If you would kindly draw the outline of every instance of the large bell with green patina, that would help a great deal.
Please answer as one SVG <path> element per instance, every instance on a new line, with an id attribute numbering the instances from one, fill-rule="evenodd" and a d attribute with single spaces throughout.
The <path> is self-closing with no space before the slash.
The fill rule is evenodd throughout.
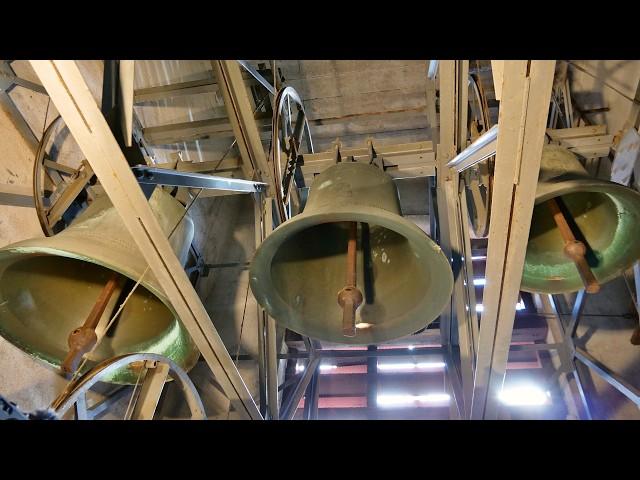
<path id="1" fill-rule="evenodd" d="M 69 349 L 67 342 L 69 334 L 84 322 L 113 271 L 119 273 L 135 282 L 144 274 L 142 281 L 126 304 L 120 315 L 89 358 L 84 370 L 103 360 L 126 353 L 149 352 L 164 355 L 188 371 L 196 363 L 199 352 L 171 306 L 163 290 L 151 271 L 145 271 L 148 265 L 106 194 L 102 195 L 80 214 L 70 226 L 55 236 L 26 240 L 0 249 L 0 335 L 23 351 L 56 368 L 61 365 Z M 183 220 L 184 206 L 160 188 L 156 188 L 149 205 L 166 235 L 181 221 L 169 240 L 179 259 L 185 264 L 194 232 L 193 222 L 187 215 Z M 126 279 L 122 278 L 117 289 L 111 297 L 96 331 L 99 337 L 110 316 L 115 313 Z M 136 383 L 137 371 L 121 370 L 105 380 L 117 383 Z"/>
<path id="2" fill-rule="evenodd" d="M 376 166 L 353 162 L 342 162 L 328 168 L 315 178 L 304 211 L 281 225 L 268 236 L 256 252 L 250 271 L 250 286 L 257 300 L 280 325 L 315 339 L 346 344 L 375 344 L 417 332 L 437 318 L 449 301 L 453 286 L 453 275 L 448 261 L 438 245 L 413 223 L 401 217 L 397 190 L 391 178 Z M 356 336 L 344 336 L 342 329 L 342 310 L 337 301 L 338 292 L 345 286 L 348 228 L 349 222 L 357 222 L 356 282 L 365 299 L 356 312 Z"/>
<path id="3" fill-rule="evenodd" d="M 538 186 L 527 248 L 521 288 L 525 291 L 544 293 L 563 293 L 581 290 L 584 286 L 575 264 L 563 254 L 564 243 L 545 201 L 558 196 L 566 209 L 565 215 L 576 238 L 587 246 L 586 258 L 598 282 L 602 284 L 620 275 L 640 258 L 640 193 L 619 184 L 590 177 L 575 155 L 564 147 L 549 144 L 543 148 Z"/>

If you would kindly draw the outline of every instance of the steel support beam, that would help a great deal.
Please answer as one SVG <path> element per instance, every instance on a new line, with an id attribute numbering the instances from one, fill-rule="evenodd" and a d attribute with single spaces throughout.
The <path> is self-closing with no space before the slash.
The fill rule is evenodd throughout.
<path id="1" fill-rule="evenodd" d="M 601 362 L 584 350 L 576 347 L 575 354 L 575 358 L 577 359 L 597 374 L 630 400 L 637 405 L 640 406 L 640 389 L 632 385 L 627 381 L 623 379 Z"/>
<path id="2" fill-rule="evenodd" d="M 295 414 L 298 406 L 313 376 L 319 368 L 320 358 L 317 356 L 311 358 L 299 382 L 284 406 L 283 406 L 280 418 L 286 420 L 291 420 Z"/>
<path id="3" fill-rule="evenodd" d="M 494 155 L 496 150 L 496 143 L 498 131 L 498 125 L 495 125 L 479 137 L 470 145 L 454 158 L 447 163 L 447 167 L 455 169 L 459 173 Z"/>
<path id="4" fill-rule="evenodd" d="M 312 376 L 305 392 L 305 402 L 303 414 L 303 418 L 306 420 L 317 420 L 318 414 L 319 392 L 319 376 L 320 372 L 318 367 Z"/>
<path id="5" fill-rule="evenodd" d="M 566 329 L 561 319 L 553 295 L 540 296 L 545 311 L 552 314 L 548 321 L 554 339 L 560 341 L 557 351 L 560 363 L 552 380 L 557 378 L 560 385 L 568 387 L 568 393 L 575 407 L 576 412 L 579 418 L 588 420 L 592 419 L 590 408 L 584 389 L 582 379 L 574 358 L 575 350 L 573 339 L 586 299 L 584 290 L 578 292 L 569 323 Z"/>
<path id="6" fill-rule="evenodd" d="M 390 349 L 378 349 L 374 351 L 364 350 L 326 350 L 322 349 L 316 350 L 313 354 L 303 351 L 292 353 L 283 353 L 278 355 L 278 359 L 282 360 L 287 359 L 307 359 L 316 356 L 322 359 L 355 359 L 366 358 L 389 357 L 412 357 L 442 355 L 447 351 L 441 347 L 421 347 L 410 350 L 406 348 Z M 239 360 L 249 360 L 254 357 L 248 355 L 240 355 Z M 527 347 L 527 345 L 523 345 L 522 347 Z"/>
<path id="7" fill-rule="evenodd" d="M 113 405 L 126 395 L 131 393 L 131 386 L 120 386 L 116 391 L 112 393 L 106 398 L 93 405 L 92 407 L 88 409 L 88 414 L 90 419 L 96 419 L 109 409 Z"/>
<path id="8" fill-rule="evenodd" d="M 373 345 L 367 346 L 367 353 L 373 354 L 367 358 L 367 398 L 368 418 L 373 420 L 377 418 L 377 408 L 378 386 L 378 365 L 377 356 L 374 356 L 378 350 L 377 346 Z"/>
<path id="9" fill-rule="evenodd" d="M 268 316 L 267 312 L 258 304 L 257 308 L 259 360 L 259 382 L 261 394 L 262 407 L 268 414 L 269 419 L 278 420 L 280 415 L 279 409 L 278 368 L 277 330 L 274 319 Z M 254 211 L 255 215 L 256 241 L 256 249 L 273 230 L 273 198 L 257 194 L 255 198 L 255 206 Z"/>
<path id="10" fill-rule="evenodd" d="M 497 419 L 499 403 L 498 397 L 503 385 L 513 329 L 515 314 L 534 202 L 554 73 L 555 61 L 505 61 L 504 67 L 492 204 L 501 206 L 492 213 L 488 241 L 486 280 L 483 301 L 484 309 L 480 325 L 471 419 Z"/>
<path id="11" fill-rule="evenodd" d="M 266 355 L 266 381 L 268 404 L 269 417 L 272 419 L 279 419 L 278 375 L 278 359 L 277 338 L 277 332 L 275 320 L 271 317 L 262 309 L 264 315 Z M 273 207 L 274 201 L 272 197 L 265 197 L 263 204 L 263 221 L 264 235 L 263 239 L 267 238 L 273 230 Z"/>
<path id="12" fill-rule="evenodd" d="M 75 63 L 71 61 L 36 61 L 30 62 L 94 171 L 148 264 L 150 269 L 164 290 L 175 311 L 197 346 L 235 409 L 244 417 L 258 419 L 262 417 L 250 393 L 204 307 L 146 200 L 118 144 Z"/>
<path id="13" fill-rule="evenodd" d="M 273 95 L 276 96 L 276 91 L 269 81 L 264 78 L 258 71 L 245 60 L 238 60 L 237 62 L 252 76 L 265 88 Z"/>
<path id="14" fill-rule="evenodd" d="M 183 172 L 161 168 L 143 166 L 139 165 L 131 168 L 131 169 L 139 183 L 143 185 L 160 185 L 175 186 L 189 188 L 200 188 L 210 190 L 219 190 L 240 193 L 254 193 L 263 191 L 267 187 L 265 183 L 247 180 L 239 179 L 189 172 Z"/>
<path id="15" fill-rule="evenodd" d="M 451 263 L 454 274 L 454 286 L 452 299 L 440 318 L 443 343 L 450 349 L 449 360 L 456 358 L 452 353 L 452 349 L 459 348 L 460 365 L 451 365 L 447 372 L 451 375 L 457 375 L 458 379 L 451 379 L 452 388 L 461 385 L 461 390 L 454 396 L 460 413 L 465 419 L 469 417 L 473 387 L 473 362 L 475 349 L 472 323 L 477 321 L 474 302 L 469 301 L 469 288 L 473 288 L 473 276 L 470 260 L 471 255 L 469 242 L 466 238 L 469 234 L 468 217 L 461 214 L 461 202 L 459 178 L 458 172 L 449 168 L 448 164 L 457 153 L 466 146 L 467 132 L 468 88 L 468 60 L 456 61 L 446 60 L 439 63 L 440 87 L 440 142 L 437 153 L 437 188 L 438 222 L 440 246 Z"/>

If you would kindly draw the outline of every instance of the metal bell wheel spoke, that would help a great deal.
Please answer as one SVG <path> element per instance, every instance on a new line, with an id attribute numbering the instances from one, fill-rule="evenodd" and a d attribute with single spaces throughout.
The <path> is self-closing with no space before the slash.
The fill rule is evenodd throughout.
<path id="1" fill-rule="evenodd" d="M 109 379 L 116 371 L 129 370 L 140 379 L 139 383 L 140 387 L 134 389 L 125 419 L 142 420 L 152 420 L 166 381 L 172 379 L 180 386 L 190 411 L 190 419 L 206 419 L 205 410 L 201 399 L 193 383 L 185 371 L 173 361 L 160 355 L 148 353 L 136 353 L 111 358 L 100 363 L 84 374 L 71 382 L 67 387 L 54 401 L 51 407 L 60 419 L 75 405 L 78 419 L 92 419 L 101 413 L 105 407 L 101 404 L 94 405 L 92 409 L 86 407 L 86 394 L 95 384 Z"/>

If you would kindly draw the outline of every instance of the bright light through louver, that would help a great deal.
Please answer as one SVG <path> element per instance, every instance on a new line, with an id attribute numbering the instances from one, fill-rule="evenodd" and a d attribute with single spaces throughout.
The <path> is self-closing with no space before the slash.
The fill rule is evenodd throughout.
<path id="1" fill-rule="evenodd" d="M 378 370 L 383 371 L 396 371 L 419 370 L 442 370 L 445 366 L 445 362 L 405 362 L 403 363 L 378 363 Z"/>
<path id="2" fill-rule="evenodd" d="M 338 368 L 337 367 L 337 365 L 320 365 L 320 367 L 319 367 L 321 371 L 327 371 Z"/>
<path id="3" fill-rule="evenodd" d="M 534 385 L 522 385 L 518 386 L 507 387 L 502 390 L 499 396 L 500 401 L 506 405 L 511 406 L 539 406 L 547 404 L 550 402 L 550 393 Z"/>
<path id="4" fill-rule="evenodd" d="M 523 310 L 526 308 L 522 300 L 518 300 L 520 301 L 516 304 L 516 310 Z M 483 304 L 476 304 L 476 312 L 478 312 L 479 313 L 484 311 L 484 307 Z"/>
<path id="5" fill-rule="evenodd" d="M 418 395 L 413 395 L 401 394 L 397 395 L 385 394 L 377 396 L 377 404 L 381 407 L 399 407 L 422 406 L 442 406 L 447 405 L 450 401 L 450 396 L 446 393 L 430 393 L 432 394 Z"/>

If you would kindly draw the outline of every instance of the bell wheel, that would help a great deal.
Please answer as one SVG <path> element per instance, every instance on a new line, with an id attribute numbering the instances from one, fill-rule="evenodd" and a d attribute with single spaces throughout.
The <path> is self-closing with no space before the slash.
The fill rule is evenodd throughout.
<path id="1" fill-rule="evenodd" d="M 88 162 L 84 157 L 61 117 L 57 117 L 46 129 L 36 151 L 33 175 L 33 194 L 36 211 L 42 230 L 46 236 L 53 236 L 68 226 L 73 220 L 95 197 L 95 191 L 91 188 L 96 182 L 96 178 Z"/>
<path id="2" fill-rule="evenodd" d="M 468 169 L 463 173 L 461 178 L 464 184 L 466 200 L 468 205 L 469 220 L 472 231 L 476 237 L 481 238 L 488 236 L 493 180 L 493 168 L 495 155 Z M 472 142 L 491 128 L 491 121 L 485 93 L 478 77 L 474 75 L 469 75 L 469 116 L 468 129 Z"/>
<path id="3" fill-rule="evenodd" d="M 313 153 L 313 146 L 307 117 L 302 100 L 294 88 L 286 87 L 278 91 L 275 100 L 273 114 L 271 146 L 271 161 L 274 171 L 274 176 L 276 183 L 276 200 L 280 215 L 283 221 L 298 213 L 301 208 L 297 187 L 305 186 L 299 170 L 299 164 L 304 143 L 305 153 Z"/>
<path id="4" fill-rule="evenodd" d="M 161 355 L 149 353 L 134 353 L 111 358 L 98 364 L 84 374 L 72 380 L 65 389 L 56 399 L 51 406 L 58 418 L 62 418 L 71 408 L 76 407 L 76 418 L 81 419 L 93 419 L 104 410 L 98 405 L 87 409 L 86 400 L 86 395 L 92 387 L 120 369 L 127 368 L 137 375 L 139 381 L 134 385 L 123 420 L 149 420 L 153 419 L 159 401 L 168 380 L 173 380 L 181 389 L 190 412 L 190 419 L 207 419 L 202 401 L 193 383 L 185 371 L 171 360 Z"/>

